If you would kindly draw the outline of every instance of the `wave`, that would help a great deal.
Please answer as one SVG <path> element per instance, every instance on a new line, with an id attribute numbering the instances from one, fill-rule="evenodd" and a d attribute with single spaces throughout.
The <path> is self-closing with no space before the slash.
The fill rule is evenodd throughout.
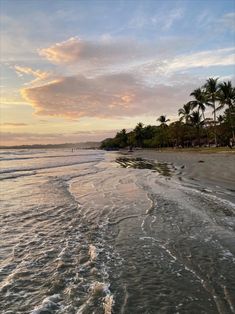
<path id="1" fill-rule="evenodd" d="M 38 156 L 34 157 L 36 156 L 14 157 L 1 157 L 0 155 L 0 162 L 5 161 L 10 161 L 25 160 L 42 159 L 59 158 L 77 157 L 97 156 L 99 154 L 95 153 L 91 153 L 87 154 L 88 153 L 80 154 L 82 153 L 77 154 L 76 153 L 72 154 L 56 155 L 54 155 Z M 100 155 L 104 155 L 102 154 L 100 153 Z M 35 152 L 34 154 L 36 154 Z"/>
<path id="2" fill-rule="evenodd" d="M 85 164 L 94 163 L 98 163 L 96 162 L 103 160 L 101 159 L 95 159 L 97 160 L 85 161 L 79 161 L 68 163 L 53 165 L 49 165 L 34 167 L 36 166 L 29 168 L 31 167 L 27 168 L 27 167 L 22 168 L 6 169 L 0 170 L 0 174 L 12 173 L 16 172 L 29 171 L 40 170 L 56 168 L 67 167 L 75 165 Z"/>
<path id="3" fill-rule="evenodd" d="M 234 222 L 234 205 L 212 194 L 209 189 L 202 191 L 196 186 L 187 186 L 180 182 L 173 176 L 169 177 L 151 170 L 115 167 L 110 161 L 110 153 L 106 159 L 98 153 L 89 160 L 71 160 L 72 156 L 59 165 L 55 157 L 53 171 L 44 171 L 41 175 L 12 182 L 2 182 L 7 187 L 4 198 L 5 212 L 1 212 L 0 229 L 1 237 L 4 242 L 3 253 L 2 281 L 5 286 L 0 296 L 0 311 L 6 308 L 15 313 L 19 311 L 24 312 L 25 306 L 30 314 L 57 313 L 74 313 L 78 314 L 98 312 L 103 314 L 120 313 L 174 312 L 221 313 L 232 313 L 234 308 L 232 297 L 232 283 L 234 256 L 234 250 L 232 241 Z M 30 175 L 40 171 L 20 171 L 4 175 Z M 72 162 L 81 166 L 68 168 Z M 50 165 L 37 164 L 45 169 Z M 29 168 L 36 165 L 24 165 Z"/>

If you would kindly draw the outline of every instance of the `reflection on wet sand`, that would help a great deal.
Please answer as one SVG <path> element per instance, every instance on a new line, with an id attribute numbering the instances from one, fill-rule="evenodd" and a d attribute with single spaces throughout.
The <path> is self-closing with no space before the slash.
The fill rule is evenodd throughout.
<path id="1" fill-rule="evenodd" d="M 149 160 L 148 160 L 141 158 L 122 157 L 118 157 L 116 160 L 116 162 L 122 166 L 124 168 L 144 169 L 148 169 L 156 171 L 162 175 L 168 177 L 172 176 L 171 171 L 169 164 L 165 163 L 156 162 Z"/>

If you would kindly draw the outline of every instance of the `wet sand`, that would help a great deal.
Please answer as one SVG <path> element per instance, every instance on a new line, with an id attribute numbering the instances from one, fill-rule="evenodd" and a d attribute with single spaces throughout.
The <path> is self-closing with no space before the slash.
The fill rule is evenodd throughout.
<path id="1" fill-rule="evenodd" d="M 176 174 L 183 180 L 187 180 L 196 183 L 200 184 L 213 190 L 218 188 L 225 189 L 231 192 L 235 198 L 234 194 L 235 190 L 235 153 L 231 152 L 209 153 L 187 152 L 169 152 L 153 150 L 137 150 L 132 153 L 133 157 L 139 157 L 160 162 L 164 162 L 172 164 L 175 168 Z"/>
<path id="2" fill-rule="evenodd" d="M 189 173 L 194 170 L 190 163 L 196 168 L 210 162 L 205 156 L 192 155 L 204 160 L 204 163 L 187 155 L 165 154 L 145 151 L 127 155 L 127 152 L 77 151 L 72 154 L 67 150 L 26 150 L 2 152 L 0 161 L 2 168 L 0 226 L 0 314 L 21 313 L 50 313 L 141 314 L 166 313 L 215 314 L 234 313 L 235 253 L 235 203 L 229 202 L 216 193 L 203 190 L 202 180 L 186 182 L 181 172 Z M 134 154 L 142 154 L 144 158 L 139 158 Z M 152 157 L 156 162 L 145 160 Z"/>

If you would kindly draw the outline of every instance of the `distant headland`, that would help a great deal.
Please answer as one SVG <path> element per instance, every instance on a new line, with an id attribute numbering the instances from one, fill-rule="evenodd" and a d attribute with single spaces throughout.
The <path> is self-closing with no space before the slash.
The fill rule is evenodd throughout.
<path id="1" fill-rule="evenodd" d="M 71 143 L 53 144 L 41 144 L 23 145 L 5 146 L 0 146 L 0 149 L 55 149 L 59 148 L 68 149 L 97 149 L 100 147 L 101 143 L 99 142 L 82 142 L 80 143 Z"/>

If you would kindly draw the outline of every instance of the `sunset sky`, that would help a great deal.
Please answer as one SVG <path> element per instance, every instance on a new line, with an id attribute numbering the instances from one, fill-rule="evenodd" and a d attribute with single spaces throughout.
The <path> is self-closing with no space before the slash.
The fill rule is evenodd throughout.
<path id="1" fill-rule="evenodd" d="M 223 80 L 231 80 L 235 83 L 235 1 L 217 0 L 154 1 L 122 0 L 97 1 L 43 0 L 1 0 L 1 45 L 0 49 L 1 63 L 0 101 L 1 145 L 78 142 L 99 140 L 112 136 L 121 128 L 131 129 L 140 121 L 146 124 L 155 124 L 158 116 L 165 114 L 172 120 L 177 119 L 177 110 L 190 99 L 189 95 L 192 90 L 202 85 L 208 77 L 219 77 Z"/>

